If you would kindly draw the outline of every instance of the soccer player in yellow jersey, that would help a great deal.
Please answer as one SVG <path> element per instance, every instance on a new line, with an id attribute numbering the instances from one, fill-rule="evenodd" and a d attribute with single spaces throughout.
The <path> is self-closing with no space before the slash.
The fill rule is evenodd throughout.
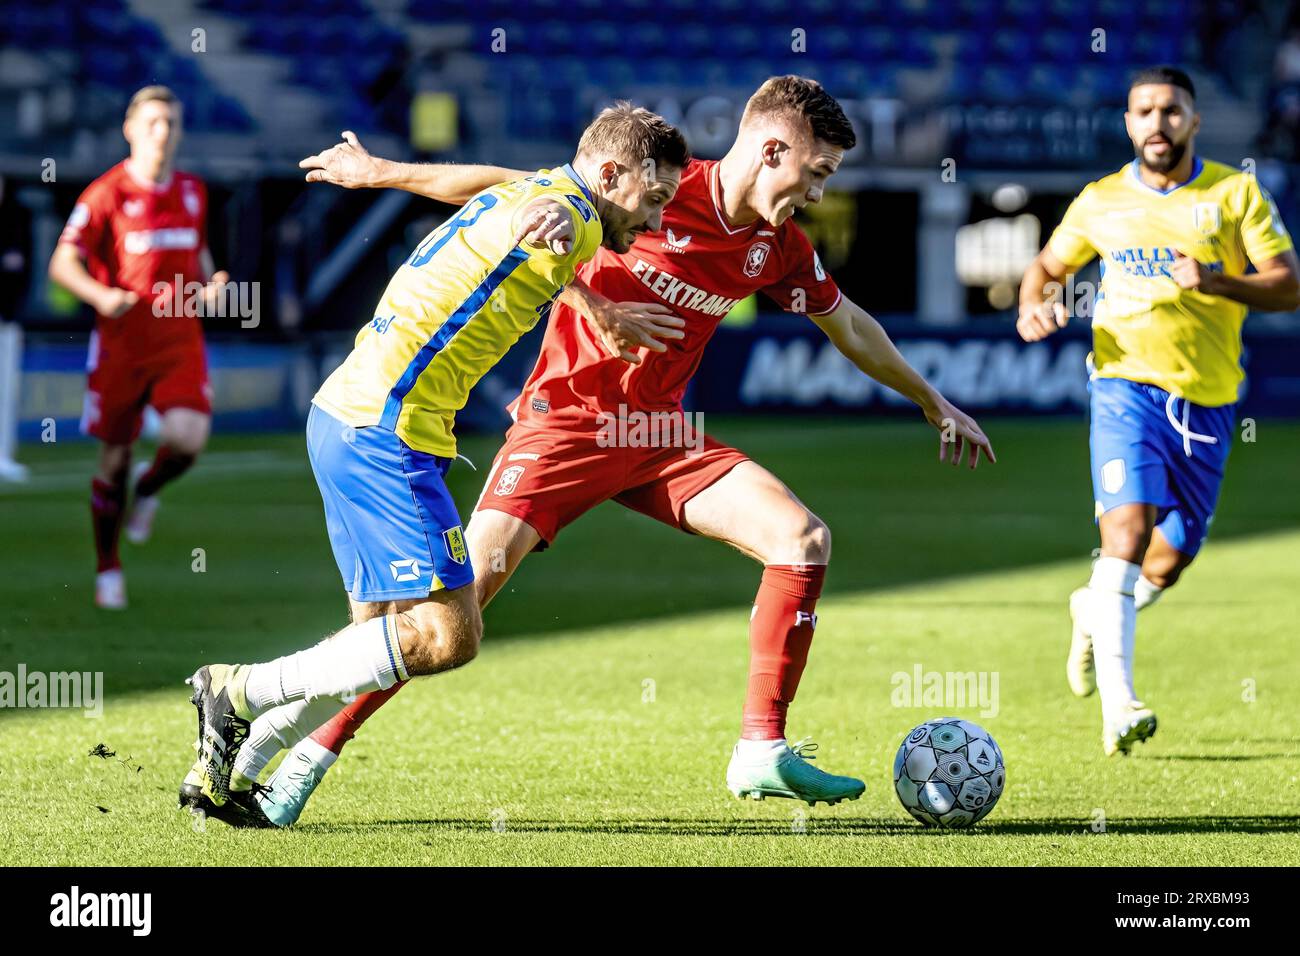
<path id="1" fill-rule="evenodd" d="M 663 210 L 675 193 L 690 153 L 680 132 L 649 111 L 621 103 L 602 112 L 585 131 L 571 164 L 483 190 L 422 241 L 390 280 L 372 320 L 358 333 L 353 351 L 314 397 L 307 430 L 309 456 L 322 495 L 332 548 L 350 599 L 352 624 L 317 646 L 261 665 L 204 665 L 190 679 L 199 716 L 199 757 L 181 787 L 181 806 L 248 822 L 261 816 L 248 775 L 231 771 L 242 742 L 301 724 L 313 729 L 343 707 L 342 698 L 391 686 L 399 680 L 458 667 L 476 657 L 482 627 L 468 547 L 444 477 L 456 455 L 453 420 L 475 384 L 522 335 L 542 319 L 580 265 L 602 247 L 625 252 L 639 232 L 659 230 Z"/>
<path id="2" fill-rule="evenodd" d="M 1020 292 L 1018 330 L 1025 341 L 1038 341 L 1066 324 L 1069 312 L 1059 296 L 1062 280 L 1097 255 L 1102 259 L 1102 280 L 1093 321 L 1094 348 L 1090 393 L 1091 471 L 1102 546 L 1088 585 L 1070 596 L 1074 632 L 1067 668 L 1071 688 L 1078 697 L 1101 691 L 1104 752 L 1125 754 L 1156 731 L 1156 714 L 1136 697 L 1131 676 L 1137 611 L 1153 603 L 1195 559 L 1212 519 L 1235 426 L 1234 408 L 1241 380 L 1241 327 L 1249 308 L 1278 312 L 1300 308 L 1300 269 L 1289 236 L 1271 199 L 1250 173 L 1196 156 L 1193 143 L 1200 124 L 1189 76 L 1173 67 L 1154 67 L 1138 73 L 1131 84 L 1125 121 L 1137 157 L 1130 165 L 1084 188 L 1025 275 Z"/>

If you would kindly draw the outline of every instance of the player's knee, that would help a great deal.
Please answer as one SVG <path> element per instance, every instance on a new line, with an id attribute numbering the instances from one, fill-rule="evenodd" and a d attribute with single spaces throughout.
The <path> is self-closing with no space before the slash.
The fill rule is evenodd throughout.
<path id="1" fill-rule="evenodd" d="M 99 478 L 104 482 L 114 487 L 125 486 L 128 480 L 130 463 L 130 453 L 128 447 L 118 450 L 106 451 L 101 455 L 99 465 Z"/>
<path id="2" fill-rule="evenodd" d="M 1163 590 L 1170 588 L 1177 583 L 1179 576 L 1177 572 L 1169 573 L 1153 573 L 1143 570 L 1143 576 L 1154 586 Z"/>
<path id="3" fill-rule="evenodd" d="M 806 562 L 825 564 L 829 562 L 831 551 L 831 533 L 829 528 L 816 514 L 808 513 L 805 527 L 801 536 L 801 546 L 806 558 Z"/>
<path id="4" fill-rule="evenodd" d="M 162 436 L 162 442 L 174 456 L 181 457 L 195 458 L 204 450 L 208 437 L 205 430 L 195 428 L 179 429 L 172 433 Z"/>
<path id="5" fill-rule="evenodd" d="M 1141 563 L 1148 547 L 1151 532 L 1141 520 L 1115 523 L 1108 527 L 1103 543 L 1103 552 L 1107 555 L 1135 563 Z"/>
<path id="6" fill-rule="evenodd" d="M 829 527 L 815 514 L 805 511 L 800 520 L 792 524 L 774 550 L 767 563 L 808 563 L 825 564 L 829 562 L 831 550 L 831 533 Z"/>
<path id="7" fill-rule="evenodd" d="M 429 602 L 418 605 L 407 612 L 415 631 L 415 638 L 410 649 L 403 649 L 408 671 L 411 675 L 434 673 L 461 667 L 473 660 L 477 655 L 482 636 L 482 620 L 476 604 L 449 614 L 447 606 Z"/>
<path id="8" fill-rule="evenodd" d="M 1142 574 L 1152 584 L 1163 590 L 1173 587 L 1179 580 L 1184 568 L 1177 565 L 1165 569 L 1154 571 L 1144 567 Z"/>

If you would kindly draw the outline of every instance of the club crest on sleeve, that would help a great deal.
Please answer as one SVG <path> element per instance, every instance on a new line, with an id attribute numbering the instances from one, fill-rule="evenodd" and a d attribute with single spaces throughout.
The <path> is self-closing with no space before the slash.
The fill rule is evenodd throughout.
<path id="1" fill-rule="evenodd" d="M 442 535 L 448 556 L 455 562 L 464 565 L 467 559 L 467 550 L 464 539 L 462 527 L 458 525 L 444 531 Z"/>
<path id="2" fill-rule="evenodd" d="M 771 247 L 767 242 L 760 241 L 754 243 L 748 251 L 743 269 L 744 274 L 749 277 L 757 277 L 762 271 L 770 253 Z"/>

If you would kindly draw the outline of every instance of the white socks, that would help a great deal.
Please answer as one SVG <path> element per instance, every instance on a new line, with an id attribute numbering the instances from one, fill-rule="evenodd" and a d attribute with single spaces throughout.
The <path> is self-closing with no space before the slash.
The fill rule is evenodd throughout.
<path id="1" fill-rule="evenodd" d="M 248 706 L 257 714 L 291 701 L 300 700 L 312 701 L 324 697 L 339 698 L 387 688 L 408 677 L 398 642 L 395 617 L 381 616 L 346 628 L 317 645 L 268 663 L 253 665 L 245 689 Z"/>
<path id="2" fill-rule="evenodd" d="M 307 737 L 294 747 L 294 754 L 302 755 L 322 770 L 328 770 L 334 763 L 339 755 L 320 744 L 310 737 Z M 287 759 L 293 759 L 291 755 Z"/>
<path id="3" fill-rule="evenodd" d="M 744 763 L 761 763 L 769 760 L 787 746 L 786 740 L 782 738 L 765 740 L 742 739 L 738 741 L 736 748 L 736 754 L 739 760 Z"/>
<path id="4" fill-rule="evenodd" d="M 1139 576 L 1134 588 L 1135 608 L 1139 611 L 1153 604 L 1158 600 L 1164 589 L 1155 585 L 1144 576 Z"/>
<path id="5" fill-rule="evenodd" d="M 309 738 L 310 734 L 335 716 L 345 706 L 344 701 L 333 697 L 323 697 L 310 701 L 300 700 L 270 709 L 252 723 L 248 739 L 240 750 L 235 763 L 235 770 L 251 780 L 256 780 L 269 762 L 283 749 L 290 748 Z"/>
<path id="6" fill-rule="evenodd" d="M 1090 597 L 1089 620 L 1095 660 L 1098 689 L 1101 695 L 1104 715 L 1123 706 L 1136 697 L 1132 680 L 1132 663 L 1135 640 L 1136 612 L 1134 590 L 1141 573 L 1141 566 L 1119 558 L 1103 556 L 1095 562 L 1089 585 Z"/>

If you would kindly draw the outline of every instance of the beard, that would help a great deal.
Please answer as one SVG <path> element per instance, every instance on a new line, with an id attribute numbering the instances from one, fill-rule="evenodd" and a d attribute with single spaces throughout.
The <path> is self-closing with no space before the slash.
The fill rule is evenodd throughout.
<path id="1" fill-rule="evenodd" d="M 1162 157 L 1157 157 L 1153 162 L 1146 159 L 1143 147 L 1135 146 L 1135 153 L 1140 163 L 1151 172 L 1166 174 L 1178 165 L 1184 157 L 1187 147 L 1187 143 L 1174 143 L 1171 139 L 1169 152 Z"/>
<path id="2" fill-rule="evenodd" d="M 629 252 L 639 232 L 635 231 L 630 231 L 625 227 L 610 227 L 605 233 L 601 245 L 620 255 Z"/>

